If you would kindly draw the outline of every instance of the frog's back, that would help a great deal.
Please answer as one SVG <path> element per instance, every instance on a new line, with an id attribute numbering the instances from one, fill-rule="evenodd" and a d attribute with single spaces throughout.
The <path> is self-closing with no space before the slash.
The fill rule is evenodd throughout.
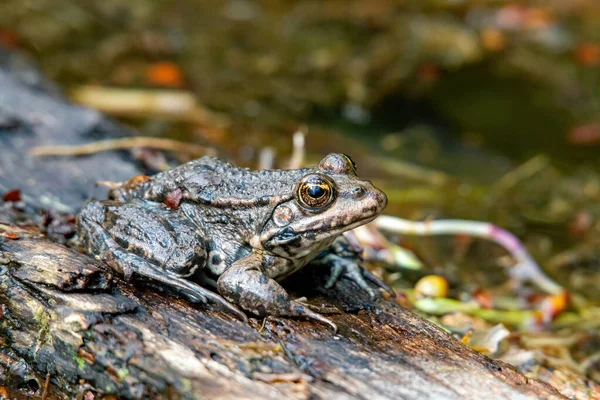
<path id="1" fill-rule="evenodd" d="M 147 181 L 133 186 L 126 184 L 112 192 L 112 196 L 125 202 L 134 198 L 142 198 L 161 201 L 171 193 L 179 191 L 184 199 L 209 204 L 230 199 L 253 201 L 259 198 L 279 197 L 291 194 L 293 187 L 310 169 L 288 170 L 251 170 L 247 168 L 242 168 L 216 158 L 206 156 L 153 176 Z"/>

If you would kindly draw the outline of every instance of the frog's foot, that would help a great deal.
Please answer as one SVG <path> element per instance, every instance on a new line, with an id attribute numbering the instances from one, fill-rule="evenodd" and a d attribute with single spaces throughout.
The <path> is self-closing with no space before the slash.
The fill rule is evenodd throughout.
<path id="1" fill-rule="evenodd" d="M 274 280 L 267 277 L 256 267 L 242 259 L 235 263 L 220 276 L 217 283 L 219 292 L 226 298 L 246 310 L 260 316 L 304 317 L 314 319 L 330 326 L 337 333 L 337 327 L 333 322 L 319 314 L 312 311 L 306 306 L 299 302 L 292 300 L 287 292 Z"/>
<path id="2" fill-rule="evenodd" d="M 308 303 L 306 297 L 302 297 L 294 300 L 294 301 L 303 305 L 313 311 L 323 315 L 332 314 L 340 314 L 343 312 L 334 306 L 327 306 L 323 305 L 319 306 Z"/>
<path id="3" fill-rule="evenodd" d="M 83 243 L 94 249 L 98 259 L 103 260 L 114 270 L 124 275 L 127 280 L 135 275 L 147 278 L 163 283 L 186 296 L 190 301 L 206 304 L 208 300 L 223 307 L 234 314 L 243 321 L 247 323 L 247 317 L 242 311 L 219 295 L 188 280 L 182 278 L 162 268 L 135 254 L 128 252 L 118 244 L 114 238 L 101 226 L 90 218 L 79 221 L 85 224 L 86 229 L 81 231 Z"/>
<path id="4" fill-rule="evenodd" d="M 325 264 L 331 266 L 331 274 L 325 285 L 326 288 L 330 288 L 342 277 L 350 280 L 357 284 L 361 289 L 368 293 L 371 299 L 375 299 L 379 293 L 372 288 L 368 282 L 384 290 L 395 298 L 395 292 L 379 278 L 372 273 L 367 269 L 356 263 L 355 259 L 348 259 L 331 253 L 318 260 L 318 264 Z"/>

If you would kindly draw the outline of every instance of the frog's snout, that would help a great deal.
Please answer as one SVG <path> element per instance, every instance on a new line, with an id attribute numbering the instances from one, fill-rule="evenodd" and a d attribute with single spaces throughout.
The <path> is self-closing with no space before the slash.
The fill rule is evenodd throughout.
<path id="1" fill-rule="evenodd" d="M 387 205 L 388 201 L 386 194 L 383 191 L 376 188 L 376 200 L 380 206 L 379 212 L 383 211 Z"/>
<path id="2" fill-rule="evenodd" d="M 374 185 L 367 181 L 362 183 L 361 186 L 364 198 L 360 200 L 365 202 L 368 209 L 373 210 L 374 214 L 378 214 L 386 207 L 388 202 L 387 197 L 384 192 L 374 186 Z M 354 191 L 358 192 L 358 189 L 355 188 Z"/>

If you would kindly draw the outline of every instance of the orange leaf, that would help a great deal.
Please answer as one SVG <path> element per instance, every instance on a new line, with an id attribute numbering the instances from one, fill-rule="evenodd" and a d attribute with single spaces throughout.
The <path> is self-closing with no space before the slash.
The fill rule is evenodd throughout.
<path id="1" fill-rule="evenodd" d="M 500 30 L 491 28 L 487 28 L 482 31 L 480 35 L 482 44 L 484 48 L 490 51 L 501 51 L 506 47 L 507 43 L 506 35 Z"/>
<path id="2" fill-rule="evenodd" d="M 21 191 L 18 189 L 13 189 L 4 193 L 2 197 L 2 200 L 6 202 L 16 202 L 21 201 Z"/>
<path id="3" fill-rule="evenodd" d="M 596 123 L 589 123 L 572 128 L 567 134 L 566 140 L 569 144 L 576 145 L 591 145 L 596 144 L 600 142 L 600 126 Z"/>
<path id="4" fill-rule="evenodd" d="M 2 236 L 10 240 L 16 240 L 20 239 L 20 236 L 17 234 L 12 233 L 8 232 L 4 232 L 3 231 Z"/>
<path id="5" fill-rule="evenodd" d="M 424 82 L 434 82 L 438 80 L 440 76 L 440 68 L 436 64 L 432 63 L 424 63 L 417 68 L 416 74 L 419 81 Z"/>
<path id="6" fill-rule="evenodd" d="M 158 62 L 150 66 L 147 71 L 147 80 L 154 85 L 173 87 L 180 87 L 183 83 L 183 74 L 180 68 L 176 64 L 166 61 Z"/>
<path id="7" fill-rule="evenodd" d="M 583 42 L 576 48 L 575 55 L 576 60 L 582 65 L 587 67 L 600 65 L 600 47 L 597 43 L 589 42 Z"/>
<path id="8" fill-rule="evenodd" d="M 9 30 L 6 30 L 0 29 L 0 44 L 8 48 L 16 48 L 18 45 L 18 39 L 15 33 Z"/>

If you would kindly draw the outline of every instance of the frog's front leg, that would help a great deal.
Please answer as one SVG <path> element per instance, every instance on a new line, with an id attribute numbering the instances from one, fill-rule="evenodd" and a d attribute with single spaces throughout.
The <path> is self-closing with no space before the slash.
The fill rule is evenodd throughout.
<path id="1" fill-rule="evenodd" d="M 184 218 L 174 213 L 157 203 L 143 202 L 126 204 L 109 201 L 95 201 L 89 203 L 82 211 L 78 218 L 79 236 L 88 253 L 94 254 L 127 279 L 135 275 L 155 280 L 175 289 L 193 301 L 205 303 L 209 300 L 226 308 L 243 320 L 247 320 L 246 315 L 220 296 L 184 278 L 191 275 L 197 267 L 203 267 L 206 257 L 203 240 L 199 237 L 194 227 Z"/>
<path id="2" fill-rule="evenodd" d="M 265 261 L 265 257 L 271 261 L 275 260 L 269 256 L 265 256 L 256 252 L 252 253 L 234 263 L 218 278 L 217 285 L 219 293 L 235 304 L 259 316 L 303 317 L 315 319 L 331 326 L 336 333 L 338 327 L 330 320 L 310 310 L 299 302 L 292 300 L 284 288 L 275 281 L 267 276 L 261 271 L 261 267 Z"/>
<path id="3" fill-rule="evenodd" d="M 331 269 L 331 274 L 325 285 L 326 288 L 330 288 L 342 277 L 349 279 L 355 283 L 373 299 L 377 297 L 377 292 L 370 286 L 368 282 L 372 283 L 377 287 L 383 289 L 392 296 L 395 296 L 395 292 L 386 284 L 380 279 L 360 264 L 360 255 L 355 247 L 351 245 L 345 236 L 340 236 L 335 240 L 333 244 L 316 259 L 312 262 L 314 263 L 329 266 Z"/>

